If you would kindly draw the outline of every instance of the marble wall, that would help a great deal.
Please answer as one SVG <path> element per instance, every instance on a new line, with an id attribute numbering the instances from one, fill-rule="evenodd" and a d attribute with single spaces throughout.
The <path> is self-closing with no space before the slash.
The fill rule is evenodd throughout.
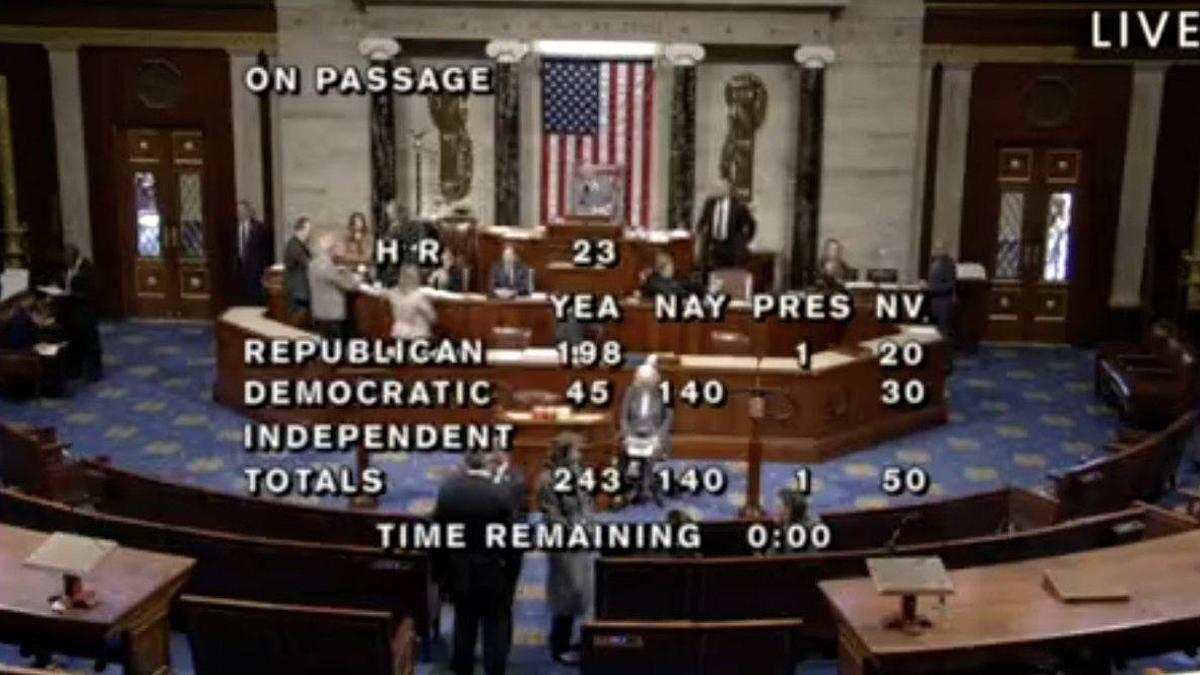
<path id="1" fill-rule="evenodd" d="M 276 208 L 288 224 L 301 215 L 308 215 L 318 227 L 343 227 L 352 211 L 370 211 L 369 124 L 369 102 L 366 97 L 318 96 L 307 85 L 299 95 L 279 96 L 274 99 L 279 111 L 279 162 L 277 169 L 282 201 Z M 358 43 L 366 34 L 361 13 L 354 9 L 353 3 L 330 0 L 278 0 L 278 63 L 299 66 L 307 78 L 315 65 L 365 65 L 366 59 L 358 52 Z"/>
<path id="2" fill-rule="evenodd" d="M 919 165 L 921 46 L 923 7 L 921 0 L 854 0 L 832 25 L 832 41 L 837 60 L 827 70 L 824 158 L 819 238 L 837 237 L 844 243 L 849 264 L 857 268 L 880 267 L 899 268 L 902 280 L 915 278 L 917 270 L 915 253 L 920 233 L 918 169 Z"/>
<path id="3" fill-rule="evenodd" d="M 908 277 L 915 275 L 915 248 L 919 233 L 917 212 L 922 0 L 855 0 L 832 20 L 820 12 L 798 13 L 782 9 L 778 21 L 768 22 L 762 17 L 698 12 L 688 31 L 692 38 L 785 45 L 806 35 L 815 43 L 832 44 L 838 59 L 827 70 L 825 132 L 820 237 L 835 236 L 845 241 L 851 265 L 897 267 Z M 366 99 L 304 95 L 278 98 L 281 214 L 290 220 L 303 212 L 321 223 L 343 223 L 348 213 L 369 206 L 368 106 Z M 793 63 L 704 63 L 698 67 L 697 160 L 697 196 L 703 198 L 717 174 L 720 149 L 726 129 L 723 83 L 742 71 L 756 72 L 766 83 L 771 102 L 756 144 L 754 203 L 761 229 L 753 247 L 788 255 L 792 236 L 799 66 Z M 321 63 L 363 63 L 356 44 L 365 35 L 397 35 L 401 41 L 443 29 L 437 16 L 419 9 L 388 7 L 358 13 L 350 0 L 279 0 L 279 61 L 306 69 Z M 522 66 L 522 221 L 536 221 L 539 111 L 536 67 L 527 62 Z M 492 100 L 471 100 L 470 126 L 475 145 L 475 172 L 471 196 L 482 222 L 491 222 L 493 206 Z M 399 177 L 402 193 L 412 191 L 412 160 L 405 148 L 408 128 L 433 128 L 425 101 L 416 98 L 399 101 L 397 119 L 401 144 Z M 472 9 L 456 37 L 494 29 L 494 37 L 534 38 L 538 35 L 507 35 L 524 25 L 516 18 L 491 25 L 488 12 Z M 666 146 L 657 148 L 652 222 L 659 227 L 666 222 Z M 661 142 L 668 138 L 669 77 L 660 77 L 656 91 L 656 132 Z M 430 135 L 425 168 L 429 196 L 436 185 L 436 144 Z M 577 11 L 583 37 L 596 38 L 607 23 L 585 21 L 593 13 Z M 793 23 L 798 30 L 781 33 L 779 27 Z M 689 22 L 685 11 L 671 21 Z M 566 28 L 555 23 L 556 38 Z"/>

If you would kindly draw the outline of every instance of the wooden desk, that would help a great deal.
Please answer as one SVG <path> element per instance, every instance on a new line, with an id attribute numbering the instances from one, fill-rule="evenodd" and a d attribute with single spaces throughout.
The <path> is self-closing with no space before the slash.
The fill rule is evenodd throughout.
<path id="1" fill-rule="evenodd" d="M 498 411 L 496 413 L 496 422 L 512 424 L 514 428 L 512 460 L 525 477 L 531 511 L 538 510 L 537 497 L 537 486 L 539 478 L 545 469 L 550 442 L 560 434 L 568 432 L 579 434 L 583 439 L 583 464 L 595 468 L 606 466 L 614 456 L 616 446 L 614 442 L 616 431 L 612 416 L 606 413 L 577 413 L 565 419 L 535 419 L 520 411 Z"/>
<path id="2" fill-rule="evenodd" d="M 795 357 L 797 342 L 807 341 L 811 352 L 849 341 L 863 340 L 893 333 L 896 327 L 878 323 L 865 311 L 857 311 L 848 324 L 831 321 L 784 321 L 776 319 L 754 320 L 750 306 L 732 303 L 723 320 L 714 322 L 661 322 L 655 319 L 653 303 L 647 300 L 628 299 L 621 301 L 622 321 L 601 324 L 606 338 L 619 340 L 627 353 L 670 352 L 684 354 L 700 354 L 712 351 L 710 336 L 714 331 L 733 331 L 749 336 L 752 355 Z M 499 326 L 530 328 L 532 346 L 552 347 L 555 343 L 553 306 L 548 298 L 501 299 L 465 294 L 453 299 L 438 299 L 434 301 L 437 318 L 434 330 L 438 336 L 489 341 L 492 327 Z M 385 296 L 355 293 L 351 301 L 352 316 L 358 333 L 368 337 L 389 338 L 392 322 L 391 305 Z M 271 311 L 270 318 L 286 322 L 288 316 Z"/>
<path id="3" fill-rule="evenodd" d="M 91 610 L 70 609 L 62 614 L 52 613 L 47 599 L 61 590 L 62 580 L 60 574 L 24 566 L 23 561 L 43 542 L 47 533 L 0 524 L 0 633 L 6 641 L 39 645 L 51 651 L 92 655 L 104 654 L 107 644 L 121 644 L 124 672 L 139 675 L 162 674 L 170 671 L 168 612 L 172 602 L 190 576 L 194 561 L 188 558 L 120 547 L 109 554 L 84 581 L 98 593 L 99 604 Z"/>
<path id="4" fill-rule="evenodd" d="M 720 379 L 730 394 L 727 403 L 718 407 L 676 406 L 673 440 L 673 458 L 743 460 L 747 454 L 749 427 L 746 389 L 763 386 L 777 390 L 780 398 L 790 401 L 791 417 L 765 419 L 761 427 L 765 461 L 819 462 L 878 441 L 944 422 L 948 413 L 944 396 L 945 367 L 940 340 L 929 341 L 926 364 L 909 372 L 883 370 L 875 354 L 865 347 L 848 348 L 843 356 L 814 357 L 811 371 L 754 357 L 685 356 L 680 365 L 663 366 L 662 375 L 678 390 L 691 380 Z M 612 382 L 611 412 L 615 413 L 632 376 L 632 368 L 581 371 L 522 360 L 493 362 L 483 367 L 336 368 L 312 363 L 301 368 L 245 366 L 242 349 L 246 339 L 314 337 L 309 334 L 265 317 L 261 309 L 239 307 L 228 310 L 217 323 L 217 371 L 213 389 L 214 399 L 255 419 L 283 423 L 492 423 L 492 410 L 464 408 L 327 408 L 311 410 L 245 407 L 242 400 L 246 379 L 343 379 L 347 377 L 422 379 L 488 379 L 500 392 L 535 389 L 563 394 L 576 378 L 589 382 L 602 378 Z M 880 402 L 880 380 L 890 376 L 916 377 L 925 382 L 929 402 L 918 408 L 888 408 Z M 898 340 L 912 339 L 911 329 L 905 328 Z M 481 316 L 474 320 L 488 328 L 488 317 Z M 830 324 L 795 324 L 823 327 Z"/>
<path id="5" fill-rule="evenodd" d="M 490 228 L 478 230 L 476 237 L 477 259 L 471 276 L 479 281 L 475 290 L 490 291 L 491 267 L 498 260 L 505 245 L 511 244 L 522 261 L 534 271 L 535 285 L 539 290 L 550 291 L 583 290 L 563 287 L 556 284 L 578 282 L 577 274 L 548 269 L 549 263 L 560 262 L 571 263 L 573 242 L 578 238 L 602 239 L 611 236 L 612 229 L 597 225 L 593 235 L 587 226 L 578 227 L 565 225 L 542 228 Z M 618 239 L 619 262 L 617 266 L 593 277 L 600 285 L 587 289 L 599 293 L 615 293 L 622 296 L 630 294 L 640 286 L 639 273 L 652 266 L 655 255 L 662 250 L 670 253 L 680 274 L 687 274 L 693 269 L 693 237 L 689 234 L 683 237 L 658 240 L 634 237 L 622 237 Z"/>
<path id="6" fill-rule="evenodd" d="M 852 579 L 820 582 L 820 588 L 834 609 L 838 621 L 839 672 L 845 675 L 864 673 L 939 673 L 1015 660 L 1028 656 L 1089 646 L 1110 654 L 1163 652 L 1194 645 L 1200 623 L 1200 564 L 1200 532 L 1194 531 L 1101 550 L 950 572 L 956 593 L 948 598 L 944 616 L 937 608 L 921 607 L 936 625 L 916 637 L 882 627 L 884 617 L 896 609 L 897 599 L 878 595 L 870 579 Z M 1103 582 L 1128 589 L 1131 599 L 1127 602 L 1065 604 L 1041 586 L 1045 569 L 1067 567 L 1087 571 Z"/>

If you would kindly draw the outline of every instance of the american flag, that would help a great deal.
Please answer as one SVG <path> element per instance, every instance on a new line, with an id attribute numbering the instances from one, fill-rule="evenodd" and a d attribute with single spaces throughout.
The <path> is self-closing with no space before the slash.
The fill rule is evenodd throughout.
<path id="1" fill-rule="evenodd" d="M 569 186 L 578 166 L 623 166 L 626 224 L 636 227 L 648 227 L 653 115 L 653 69 L 650 60 L 545 59 L 542 64 L 542 102 L 543 124 L 540 216 L 544 224 L 561 220 L 569 210 Z"/>

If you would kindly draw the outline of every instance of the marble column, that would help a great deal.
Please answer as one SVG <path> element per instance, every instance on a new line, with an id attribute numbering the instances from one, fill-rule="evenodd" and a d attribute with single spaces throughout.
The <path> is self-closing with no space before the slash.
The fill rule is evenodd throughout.
<path id="1" fill-rule="evenodd" d="M 85 256 L 92 258 L 92 237 L 86 155 L 85 150 L 81 91 L 78 52 L 74 45 L 64 46 L 49 44 L 48 49 L 55 132 L 59 191 L 59 207 L 63 240 L 76 245 Z"/>
<path id="2" fill-rule="evenodd" d="M 813 282 L 817 257 L 824 132 L 825 94 L 825 69 L 836 58 L 833 49 L 827 46 L 813 45 L 798 47 L 793 55 L 801 67 L 800 72 L 796 161 L 795 204 L 794 209 L 790 283 L 792 288 L 805 288 Z"/>
<path id="3" fill-rule="evenodd" d="M 961 237 L 964 187 L 966 173 L 967 143 L 970 124 L 970 107 L 973 71 L 974 64 L 948 64 L 943 67 L 942 91 L 936 159 L 931 242 L 941 241 L 950 255 L 958 259 Z"/>
<path id="4" fill-rule="evenodd" d="M 1134 67 L 1127 136 L 1116 243 L 1114 250 L 1113 280 L 1109 305 L 1118 308 L 1130 308 L 1139 306 L 1144 261 L 1148 232 L 1160 114 L 1167 63 L 1139 62 Z"/>
<path id="5" fill-rule="evenodd" d="M 519 93 L 522 102 L 519 113 L 521 134 L 525 141 L 520 147 L 520 165 L 526 169 L 520 173 L 519 179 L 521 198 L 519 207 L 520 211 L 519 225 L 526 226 L 540 223 L 540 173 L 542 113 L 540 65 L 541 61 L 540 55 L 533 53 L 515 67 L 520 70 Z"/>
<path id="6" fill-rule="evenodd" d="M 515 226 L 521 224 L 521 104 L 521 72 L 520 63 L 529 50 L 528 43 L 508 40 L 495 40 L 488 43 L 485 53 L 496 61 L 494 124 L 494 225 Z"/>
<path id="7" fill-rule="evenodd" d="M 696 66 L 704 58 L 705 50 L 700 44 L 668 44 L 664 50 L 664 56 L 672 64 L 674 77 L 670 113 L 670 156 L 669 163 L 667 227 L 690 229 L 693 217 L 695 190 L 695 162 L 696 150 L 695 137 L 696 115 Z"/>
<path id="8" fill-rule="evenodd" d="M 371 214 L 376 236 L 381 236 L 387 229 L 386 207 L 396 199 L 396 148 L 394 96 L 389 92 L 370 95 L 370 146 Z M 394 58 L 400 53 L 400 46 L 394 39 L 381 37 L 367 37 L 359 42 L 360 53 L 368 59 L 373 66 L 392 67 Z"/>

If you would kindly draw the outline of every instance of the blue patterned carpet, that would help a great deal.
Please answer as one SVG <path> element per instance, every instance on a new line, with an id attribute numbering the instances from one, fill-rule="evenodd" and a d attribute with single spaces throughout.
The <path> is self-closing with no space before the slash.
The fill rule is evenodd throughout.
<path id="1" fill-rule="evenodd" d="M 814 481 L 813 510 L 887 505 L 879 487 L 879 474 L 886 465 L 922 465 L 930 473 L 933 496 L 975 492 L 1008 484 L 1039 488 L 1048 469 L 1069 466 L 1111 438 L 1115 420 L 1110 410 L 1092 398 L 1090 352 L 1068 348 L 986 348 L 971 358 L 959 358 L 948 384 L 952 412 L 949 425 L 897 439 L 813 468 Z M 55 426 L 79 456 L 110 456 L 117 465 L 183 482 L 239 492 L 245 490 L 240 468 L 257 462 L 240 451 L 242 417 L 210 401 L 214 365 L 212 328 L 206 325 L 128 322 L 103 326 L 106 378 L 99 384 L 74 384 L 64 398 L 21 402 L 0 399 L 0 419 Z M 550 664 L 544 644 L 548 621 L 544 595 L 545 559 L 535 554 L 527 557 L 515 613 L 515 645 L 510 673 L 576 672 Z M 390 483 L 381 509 L 427 513 L 441 478 L 460 461 L 455 454 L 435 453 L 379 457 Z M 667 508 L 681 508 L 700 518 L 732 518 L 743 502 L 746 480 L 744 464 L 727 463 L 730 487 L 726 494 L 667 502 Z M 764 467 L 764 496 L 791 482 L 796 465 L 769 464 Z M 647 506 L 622 510 L 620 518 L 662 519 L 661 509 Z M 175 639 L 176 672 L 192 672 L 184 639 Z M 833 673 L 832 663 L 806 664 L 803 672 Z M 1169 656 L 1167 666 L 1192 666 L 1192 661 Z M 0 648 L 0 662 L 15 658 L 11 649 Z M 311 457 L 293 457 L 282 461 L 311 464 Z M 441 666 L 426 663 L 421 672 L 441 672 Z M 440 646 L 434 650 L 436 664 L 445 650 Z M 1195 483 L 1195 475 L 1187 474 L 1184 482 Z"/>

